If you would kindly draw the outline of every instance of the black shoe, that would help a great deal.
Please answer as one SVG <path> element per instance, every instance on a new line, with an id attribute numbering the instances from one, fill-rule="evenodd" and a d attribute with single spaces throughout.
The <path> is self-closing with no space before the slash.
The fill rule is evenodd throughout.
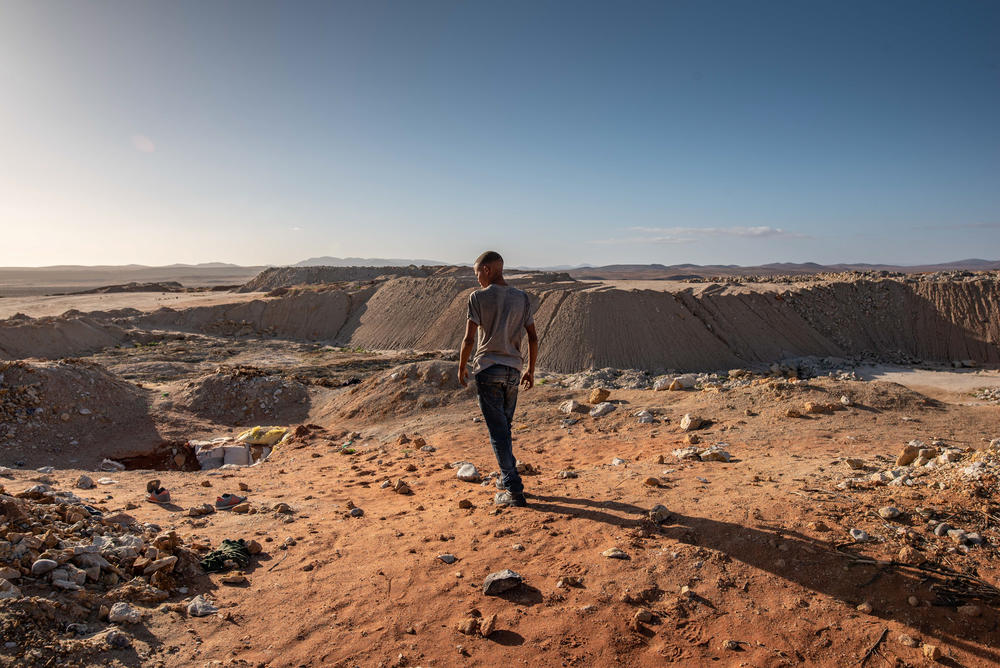
<path id="1" fill-rule="evenodd" d="M 528 505 L 527 501 L 524 494 L 512 494 L 512 500 L 510 505 L 517 507 L 527 507 Z"/>

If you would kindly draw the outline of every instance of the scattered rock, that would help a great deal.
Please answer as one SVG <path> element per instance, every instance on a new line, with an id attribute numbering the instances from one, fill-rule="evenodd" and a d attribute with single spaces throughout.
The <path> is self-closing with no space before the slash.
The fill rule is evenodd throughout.
<path id="1" fill-rule="evenodd" d="M 473 635 L 478 632 L 480 624 L 480 619 L 476 617 L 467 617 L 460 621 L 457 626 L 457 630 L 461 633 L 467 635 Z"/>
<path id="2" fill-rule="evenodd" d="M 75 484 L 76 488 L 83 489 L 92 489 L 95 485 L 94 481 L 88 475 L 82 475 L 76 480 Z"/>
<path id="3" fill-rule="evenodd" d="M 589 412 L 587 406 L 574 400 L 568 400 L 559 405 L 559 410 L 563 413 L 568 414 Z"/>
<path id="4" fill-rule="evenodd" d="M 636 622 L 647 623 L 651 622 L 654 618 L 653 613 L 647 609 L 639 609 L 635 614 L 633 618 Z"/>
<path id="5" fill-rule="evenodd" d="M 448 553 L 443 553 L 445 554 L 440 554 L 436 557 L 443 562 L 450 565 L 456 562 L 457 558 L 453 555 Z"/>
<path id="6" fill-rule="evenodd" d="M 865 614 L 871 614 L 873 611 L 873 606 L 869 602 L 865 602 L 857 606 L 857 610 Z"/>
<path id="7" fill-rule="evenodd" d="M 6 579 L 0 579 L 0 600 L 6 599 L 21 598 L 21 591 L 14 585 Z"/>
<path id="8" fill-rule="evenodd" d="M 591 391 L 589 398 L 589 402 L 592 404 L 599 404 L 606 401 L 610 395 L 610 391 L 603 388 L 596 388 Z"/>
<path id="9" fill-rule="evenodd" d="M 644 486 L 658 488 L 661 484 L 658 478 L 652 477 L 647 477 L 643 482 Z"/>
<path id="10" fill-rule="evenodd" d="M 483 637 L 487 637 L 495 631 L 497 618 L 496 614 L 491 614 L 481 620 L 479 626 L 479 634 Z"/>
<path id="11" fill-rule="evenodd" d="M 467 482 L 479 482 L 481 478 L 479 471 L 472 463 L 465 463 L 457 469 L 457 479 Z"/>
<path id="12" fill-rule="evenodd" d="M 197 617 L 207 616 L 218 612 L 218 608 L 202 595 L 198 594 L 187 606 L 187 611 L 190 616 Z"/>
<path id="13" fill-rule="evenodd" d="M 484 581 L 483 592 L 486 595 L 497 595 L 518 587 L 523 581 L 522 576 L 509 569 L 493 573 L 487 576 Z"/>
<path id="14" fill-rule="evenodd" d="M 350 517 L 358 518 L 364 516 L 364 510 L 358 507 L 354 507 L 348 513 Z"/>
<path id="15" fill-rule="evenodd" d="M 919 647 L 920 645 L 919 641 L 910 636 L 906 634 L 902 634 L 898 636 L 897 641 L 901 644 L 907 647 L 914 648 Z"/>
<path id="16" fill-rule="evenodd" d="M 617 457 L 612 459 L 611 464 L 615 466 L 618 466 L 626 464 L 628 462 L 624 459 L 620 458 Z"/>
<path id="17" fill-rule="evenodd" d="M 571 587 L 578 588 L 583 588 L 583 581 L 581 577 L 573 575 L 563 575 L 557 580 L 556 587 L 559 588 L 567 588 Z"/>
<path id="18" fill-rule="evenodd" d="M 906 564 L 917 565 L 922 563 L 926 560 L 921 553 L 911 546 L 903 546 L 900 550 L 897 556 L 899 561 Z"/>
<path id="19" fill-rule="evenodd" d="M 461 509 L 469 509 L 473 508 L 473 504 L 471 500 L 467 499 L 461 499 L 458 503 L 458 507 Z"/>
<path id="20" fill-rule="evenodd" d="M 922 649 L 925 657 L 933 661 L 939 660 L 942 656 L 942 652 L 938 646 L 928 644 L 924 644 Z"/>
<path id="21" fill-rule="evenodd" d="M 845 461 L 852 470 L 861 470 L 867 467 L 866 466 L 863 460 L 855 458 L 849 458 Z"/>
<path id="22" fill-rule="evenodd" d="M 578 478 L 579 477 L 577 472 L 572 470 L 564 470 L 557 473 L 557 478 L 564 479 Z"/>
<path id="23" fill-rule="evenodd" d="M 853 540 L 858 543 L 863 542 L 870 540 L 870 536 L 864 531 L 859 529 L 854 528 L 849 531 L 850 536 Z"/>
<path id="24" fill-rule="evenodd" d="M 590 410 L 589 415 L 593 417 L 601 417 L 610 413 L 616 410 L 616 405 L 608 402 L 603 402 L 596 405 Z"/>
<path id="25" fill-rule="evenodd" d="M 113 603 L 110 609 L 108 616 L 108 621 L 114 623 L 130 623 L 132 624 L 140 622 L 142 617 L 142 612 L 126 602 L 120 602 Z"/>
<path id="26" fill-rule="evenodd" d="M 658 524 L 662 523 L 671 517 L 670 511 L 662 504 L 657 504 L 649 511 L 648 515 L 650 520 Z"/>
<path id="27" fill-rule="evenodd" d="M 685 435 L 685 440 L 688 444 L 693 445 L 700 443 L 701 439 L 699 435 L 695 433 L 689 433 Z"/>
<path id="28" fill-rule="evenodd" d="M 896 466 L 905 466 L 914 462 L 917 458 L 919 456 L 920 448 L 912 444 L 907 444 L 896 458 Z"/>
<path id="29" fill-rule="evenodd" d="M 879 509 L 878 514 L 884 519 L 890 520 L 895 519 L 900 516 L 901 512 L 899 509 L 893 506 L 884 506 Z"/>
<path id="30" fill-rule="evenodd" d="M 625 560 L 629 559 L 628 554 L 616 547 L 614 548 L 610 548 L 602 552 L 602 556 L 607 558 Z"/>
<path id="31" fill-rule="evenodd" d="M 819 532 L 828 532 L 832 529 L 823 521 L 819 520 L 808 523 L 807 527 L 812 530 Z"/>
<path id="32" fill-rule="evenodd" d="M 703 421 L 699 416 L 688 413 L 681 418 L 680 425 L 680 429 L 685 432 L 699 429 L 703 425 Z"/>
<path id="33" fill-rule="evenodd" d="M 44 559 L 39 559 L 32 563 L 31 570 L 31 574 L 34 576 L 40 576 L 50 572 L 56 568 L 57 568 L 58 564 L 55 560 L 43 558 Z"/>
<path id="34" fill-rule="evenodd" d="M 395 493 L 403 495 L 411 495 L 413 492 L 409 485 L 402 479 L 398 479 L 393 487 Z"/>

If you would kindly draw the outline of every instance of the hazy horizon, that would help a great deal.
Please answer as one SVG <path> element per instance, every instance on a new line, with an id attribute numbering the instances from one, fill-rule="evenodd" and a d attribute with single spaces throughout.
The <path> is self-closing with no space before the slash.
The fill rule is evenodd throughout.
<path id="1" fill-rule="evenodd" d="M 0 127 L 0 266 L 107 265 L 224 262 L 245 266 L 292 264 L 314 256 L 417 257 L 464 265 L 486 248 L 499 248 L 513 265 L 856 263 L 919 265 L 998 255 L 1000 235 L 1000 5 L 909 2 L 813 4 L 796 3 L 464 3 L 80 2 L 0 0 L 0 80 L 5 84 Z"/>

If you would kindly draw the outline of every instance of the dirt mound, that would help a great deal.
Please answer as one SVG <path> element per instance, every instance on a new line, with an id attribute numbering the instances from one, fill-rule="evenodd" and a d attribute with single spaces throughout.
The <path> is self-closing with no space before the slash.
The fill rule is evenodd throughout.
<path id="1" fill-rule="evenodd" d="M 278 288 L 306 284 L 320 284 L 372 280 L 382 277 L 404 276 L 427 277 L 438 271 L 439 267 L 418 267 L 413 265 L 405 267 L 363 267 L 359 266 L 343 267 L 322 266 L 304 267 L 278 267 L 266 269 L 239 288 L 237 292 L 265 292 Z"/>
<path id="2" fill-rule="evenodd" d="M 181 283 L 174 281 L 167 281 L 165 282 L 148 282 L 144 283 L 136 282 L 131 282 L 123 284 L 110 285 L 69 293 L 71 295 L 102 294 L 137 292 L 182 292 L 186 290 Z"/>
<path id="3" fill-rule="evenodd" d="M 195 331 L 224 336 L 270 336 L 296 339 L 337 341 L 347 323 L 362 309 L 375 288 L 370 287 L 355 290 L 297 291 L 277 298 L 259 299 L 245 302 L 181 309 L 161 308 L 154 312 L 121 321 L 135 327 Z"/>
<path id="4" fill-rule="evenodd" d="M 475 394 L 472 382 L 468 387 L 461 386 L 457 379 L 457 364 L 449 362 L 434 360 L 403 365 L 370 377 L 334 399 L 331 407 L 340 417 L 348 419 L 359 418 L 376 420 L 408 415 L 422 410 L 449 405 L 474 398 Z"/>
<path id="5" fill-rule="evenodd" d="M 53 359 L 90 353 L 120 343 L 129 337 L 122 327 L 90 317 L 59 316 L 35 319 L 18 317 L 0 321 L 0 359 L 22 359 L 31 357 Z"/>
<path id="6" fill-rule="evenodd" d="M 561 274 L 528 274 L 510 281 L 527 291 L 535 308 L 535 321 L 541 340 L 538 368 L 563 374 L 599 368 L 638 369 L 657 374 L 767 365 L 775 361 L 809 356 L 892 362 L 972 360 L 984 363 L 1000 363 L 1000 281 L 978 277 L 960 282 L 893 279 L 789 285 L 665 285 L 663 289 L 632 289 L 564 281 Z M 468 272 L 449 274 L 424 278 L 408 276 L 357 286 L 297 288 L 263 299 L 174 310 L 166 308 L 142 315 L 87 314 L 70 318 L 34 320 L 13 319 L 0 324 L 0 357 L 67 356 L 110 345 L 127 337 L 123 327 L 194 331 L 223 336 L 273 337 L 317 341 L 376 350 L 456 350 L 465 326 L 467 296 L 476 286 Z"/>
<path id="7" fill-rule="evenodd" d="M 96 364 L 70 359 L 57 362 L 28 363 L 18 362 L 0 364 L 0 459 L 10 466 L 20 462 L 33 467 L 45 465 L 87 467 L 95 464 L 105 457 L 115 457 L 162 442 L 149 416 L 146 395 L 140 388 L 118 379 Z"/>
<path id="8" fill-rule="evenodd" d="M 244 425 L 266 422 L 288 422 L 301 421 L 308 415 L 310 404 L 309 392 L 304 384 L 272 375 L 251 366 L 219 367 L 216 372 L 193 381 L 184 389 L 177 403 L 197 415 L 223 424 Z"/>

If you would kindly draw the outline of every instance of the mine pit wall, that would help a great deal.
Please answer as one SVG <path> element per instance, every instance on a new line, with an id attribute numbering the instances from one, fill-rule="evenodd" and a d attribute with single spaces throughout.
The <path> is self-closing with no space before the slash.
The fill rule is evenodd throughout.
<path id="1" fill-rule="evenodd" d="M 1000 282 L 988 280 L 959 283 L 884 280 L 818 284 L 781 290 L 715 286 L 675 292 L 644 290 L 594 289 L 590 284 L 523 284 L 535 306 L 535 320 L 541 341 L 539 368 L 556 372 L 573 372 L 588 368 L 641 368 L 652 372 L 724 369 L 801 356 L 905 355 L 935 361 L 969 360 L 1000 364 Z M 403 277 L 360 289 L 296 292 L 281 297 L 179 310 L 166 309 L 131 317 L 80 316 L 0 323 L 0 358 L 59 357 L 83 354 L 128 340 L 128 328 L 188 331 L 230 336 L 268 336 L 377 349 L 457 350 L 464 332 L 468 294 L 475 286 L 468 279 Z"/>

